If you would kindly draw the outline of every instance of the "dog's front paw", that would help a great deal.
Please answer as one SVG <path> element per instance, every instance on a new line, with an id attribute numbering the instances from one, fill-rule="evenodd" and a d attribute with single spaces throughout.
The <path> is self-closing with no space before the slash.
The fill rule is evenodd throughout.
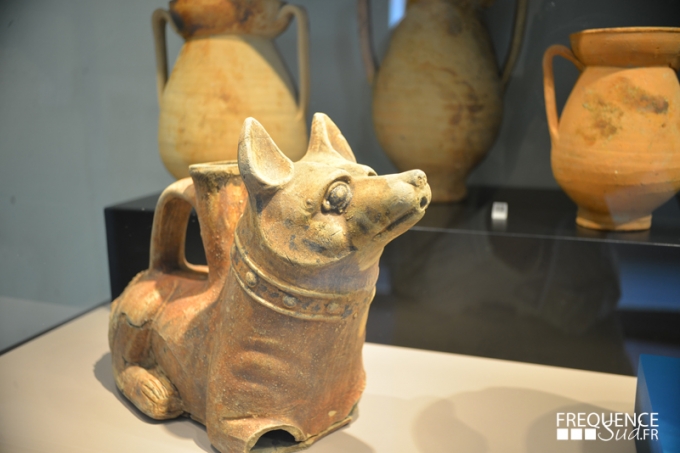
<path id="1" fill-rule="evenodd" d="M 118 386 L 124 394 L 137 408 L 150 417 L 156 419 L 169 419 L 177 417 L 183 413 L 181 401 L 177 391 L 170 381 L 164 376 L 158 373 L 154 373 L 139 366 L 128 366 L 120 375 L 118 381 Z"/>

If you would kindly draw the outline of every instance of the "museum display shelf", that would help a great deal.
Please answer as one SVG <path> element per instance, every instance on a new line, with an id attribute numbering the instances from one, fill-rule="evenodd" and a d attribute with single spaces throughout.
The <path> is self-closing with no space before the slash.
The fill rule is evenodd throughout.
<path id="1" fill-rule="evenodd" d="M 587 229 L 575 224 L 576 206 L 563 191 L 556 189 L 525 188 L 478 186 L 472 187 L 467 198 L 462 202 L 455 204 L 434 204 L 428 208 L 427 215 L 412 229 L 420 231 L 475 232 L 482 234 L 535 238 L 661 246 L 666 247 L 680 247 L 680 196 L 673 197 L 653 213 L 652 228 L 648 230 L 629 232 L 612 232 Z M 507 220 L 491 220 L 491 209 L 494 203 L 508 203 Z"/>
<path id="2" fill-rule="evenodd" d="M 476 451 L 507 453 L 532 452 L 635 452 L 633 441 L 557 441 L 556 436 L 556 413 L 561 412 L 630 412 L 634 410 L 636 379 L 631 377 L 366 343 L 363 352 L 368 384 L 359 406 L 360 418 L 352 425 L 321 440 L 307 451 L 311 453 L 378 453 Z M 11 453 L 46 451 L 55 453 L 83 451 L 112 452 L 214 452 L 203 426 L 186 418 L 164 421 L 151 420 L 132 407 L 115 387 L 107 338 L 109 306 L 104 306 L 0 356 L 0 451 Z"/>
<path id="3" fill-rule="evenodd" d="M 652 227 L 649 231 L 618 233 L 587 230 L 575 225 L 576 207 L 561 190 L 520 188 L 472 187 L 467 199 L 459 204 L 431 205 L 419 224 L 387 246 L 381 260 L 381 273 L 367 326 L 367 340 L 379 343 L 597 371 L 634 375 L 641 344 L 644 352 L 680 355 L 680 210 L 680 201 L 676 196 L 654 212 Z M 112 298 L 116 298 L 135 274 L 148 266 L 149 238 L 157 194 L 105 208 Z M 187 231 L 186 256 L 190 262 L 205 263 L 197 218 L 191 216 Z M 493 203 L 506 203 L 507 216 L 492 220 Z"/>

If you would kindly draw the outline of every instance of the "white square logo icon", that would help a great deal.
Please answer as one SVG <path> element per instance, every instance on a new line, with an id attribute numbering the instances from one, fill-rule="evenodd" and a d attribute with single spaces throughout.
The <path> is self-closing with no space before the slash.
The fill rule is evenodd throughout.
<path id="1" fill-rule="evenodd" d="M 585 440 L 596 440 L 596 429 L 585 429 Z"/>
<path id="2" fill-rule="evenodd" d="M 569 438 L 569 429 L 557 429 L 557 440 L 568 440 Z"/>
<path id="3" fill-rule="evenodd" d="M 583 430 L 580 428 L 572 428 L 571 431 L 571 440 L 582 440 L 583 438 Z"/>

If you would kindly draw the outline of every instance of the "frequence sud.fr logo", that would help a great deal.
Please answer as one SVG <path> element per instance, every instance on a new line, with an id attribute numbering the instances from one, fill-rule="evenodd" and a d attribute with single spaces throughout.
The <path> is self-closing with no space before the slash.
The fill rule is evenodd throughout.
<path id="1" fill-rule="evenodd" d="M 557 414 L 557 440 L 613 441 L 624 440 L 658 440 L 658 413 L 650 413 L 644 412 L 639 414 L 617 413 L 578 413 L 564 412 Z"/>

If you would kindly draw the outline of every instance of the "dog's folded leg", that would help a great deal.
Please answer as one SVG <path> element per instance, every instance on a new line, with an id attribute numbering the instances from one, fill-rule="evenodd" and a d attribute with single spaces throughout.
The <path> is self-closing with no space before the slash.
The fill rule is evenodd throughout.
<path id="1" fill-rule="evenodd" d="M 117 375 L 116 380 L 117 386 L 128 399 L 141 411 L 148 416 L 155 419 L 168 419 L 175 418 L 183 413 L 181 401 L 176 389 L 168 379 L 163 375 L 136 365 L 129 365 Z"/>

